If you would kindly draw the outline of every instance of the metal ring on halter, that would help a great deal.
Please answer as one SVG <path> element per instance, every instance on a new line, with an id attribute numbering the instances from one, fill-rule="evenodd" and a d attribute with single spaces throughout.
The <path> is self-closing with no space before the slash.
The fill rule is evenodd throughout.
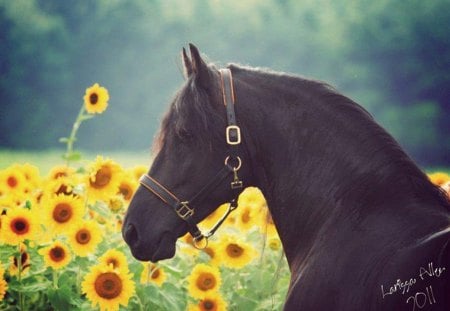
<path id="1" fill-rule="evenodd" d="M 206 248 L 208 245 L 208 237 L 204 236 L 200 239 L 193 239 L 193 244 L 194 248 L 199 249 L 197 250 L 202 250 Z M 205 240 L 204 245 L 200 245 L 200 241 L 203 241 L 201 240 Z"/>
<path id="2" fill-rule="evenodd" d="M 236 160 L 237 158 L 238 163 L 237 167 L 233 167 L 231 166 L 233 169 L 233 171 L 237 171 L 241 168 L 242 162 L 242 161 L 239 156 L 236 156 Z M 224 162 L 226 166 L 227 164 L 228 166 L 228 161 L 230 160 L 230 156 L 227 156 Z"/>

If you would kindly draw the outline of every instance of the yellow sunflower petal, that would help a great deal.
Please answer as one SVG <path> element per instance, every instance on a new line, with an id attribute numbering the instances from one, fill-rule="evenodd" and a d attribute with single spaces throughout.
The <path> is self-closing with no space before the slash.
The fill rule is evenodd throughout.
<path id="1" fill-rule="evenodd" d="M 101 311 L 105 310 L 112 311 L 119 310 L 120 305 L 127 306 L 130 298 L 134 295 L 135 289 L 135 285 L 131 279 L 131 275 L 122 271 L 115 269 L 110 265 L 100 265 L 102 264 L 92 267 L 88 274 L 86 274 L 82 283 L 82 291 L 94 307 L 98 305 Z"/>
<path id="2" fill-rule="evenodd" d="M 115 269 L 117 269 L 126 272 L 124 273 L 128 273 L 129 270 L 127 260 L 125 254 L 115 249 L 111 249 L 106 252 L 98 259 L 100 264 L 111 266 Z"/>
<path id="3" fill-rule="evenodd" d="M 190 304 L 188 310 L 191 311 L 226 311 L 227 309 L 227 304 L 223 298 L 219 293 L 211 293 L 206 295 L 200 300 L 199 300 L 197 304 Z"/>
<path id="4" fill-rule="evenodd" d="M 23 193 L 27 189 L 28 183 L 26 178 L 22 171 L 20 170 L 19 165 L 15 164 L 1 171 L 0 172 L 0 193 L 4 194 L 17 193 Z"/>
<path id="5" fill-rule="evenodd" d="M 95 221 L 91 220 L 88 221 L 84 220 L 74 225 L 72 230 L 69 234 L 70 245 L 75 254 L 81 257 L 85 257 L 89 255 L 94 253 L 98 245 L 102 240 L 102 232 L 100 226 Z"/>
<path id="6" fill-rule="evenodd" d="M 109 95 L 107 88 L 101 87 L 97 82 L 89 88 L 87 88 L 85 94 L 83 98 L 86 111 L 91 114 L 97 113 L 101 113 L 105 111 L 108 105 Z"/>
<path id="7" fill-rule="evenodd" d="M 195 298 L 202 298 L 209 293 L 218 291 L 221 285 L 221 277 L 219 269 L 217 267 L 204 264 L 197 264 L 193 269 L 188 279 L 188 291 L 191 296 Z"/>
<path id="8" fill-rule="evenodd" d="M 2 216 L 1 223 L 1 229 L 0 236 L 3 242 L 7 244 L 16 245 L 26 240 L 34 240 L 37 236 L 39 232 L 39 228 L 38 215 L 32 211 L 25 208 L 14 208 L 9 210 L 5 216 Z"/>
<path id="9" fill-rule="evenodd" d="M 59 241 L 55 241 L 50 245 L 46 247 L 39 250 L 39 254 L 43 255 L 45 266 L 50 267 L 54 269 L 60 269 L 66 266 L 70 263 L 71 259 L 71 254 L 69 249 L 66 245 Z"/>
<path id="10" fill-rule="evenodd" d="M 79 222 L 82 218 L 85 210 L 84 203 L 80 198 L 70 195 L 59 194 L 59 195 L 49 198 L 42 203 L 45 210 L 44 217 L 44 224 L 55 233 L 66 233 L 70 231 L 75 224 Z"/>
<path id="11" fill-rule="evenodd" d="M 8 285 L 6 281 L 2 275 L 0 278 L 0 301 L 2 301 L 4 299 L 6 292 L 8 288 Z"/>
<path id="12" fill-rule="evenodd" d="M 119 188 L 122 177 L 123 171 L 119 164 L 109 159 L 105 159 L 99 155 L 88 170 L 88 174 L 86 178 L 86 188 L 89 201 L 94 202 L 98 200 L 107 202 L 110 198 L 114 196 L 119 192 Z"/>
<path id="13" fill-rule="evenodd" d="M 228 235 L 222 239 L 219 243 L 220 254 L 221 262 L 224 266 L 232 268 L 241 268 L 248 264 L 256 257 L 257 253 L 253 246 L 241 240 L 236 236 L 232 235 Z"/>
<path id="14" fill-rule="evenodd" d="M 438 186 L 440 186 L 444 184 L 449 181 L 450 181 L 450 175 L 444 172 L 436 172 L 434 173 L 428 174 L 428 177 L 432 183 Z"/>
<path id="15" fill-rule="evenodd" d="M 140 281 L 141 284 L 154 284 L 160 287 L 165 281 L 167 277 L 166 274 L 162 268 L 152 263 L 145 263 L 143 264 L 144 268 L 141 274 Z"/>

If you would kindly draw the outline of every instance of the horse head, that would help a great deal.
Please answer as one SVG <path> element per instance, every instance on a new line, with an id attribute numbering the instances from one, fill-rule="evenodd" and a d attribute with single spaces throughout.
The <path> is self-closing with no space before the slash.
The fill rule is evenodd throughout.
<path id="1" fill-rule="evenodd" d="M 226 202 L 234 202 L 242 189 L 242 179 L 248 184 L 250 177 L 247 158 L 240 144 L 240 129 L 237 125 L 234 113 L 234 92 L 229 69 L 220 71 L 212 65 L 207 65 L 194 45 L 190 45 L 190 59 L 184 48 L 182 52 L 186 81 L 174 98 L 164 119 L 156 143 L 157 154 L 147 174 L 141 178 L 141 184 L 130 203 L 123 226 L 123 237 L 130 247 L 133 255 L 140 260 L 150 260 L 154 262 L 174 256 L 176 239 L 189 231 L 197 242 L 207 238 L 195 227 L 197 223 L 213 212 L 215 208 Z"/>

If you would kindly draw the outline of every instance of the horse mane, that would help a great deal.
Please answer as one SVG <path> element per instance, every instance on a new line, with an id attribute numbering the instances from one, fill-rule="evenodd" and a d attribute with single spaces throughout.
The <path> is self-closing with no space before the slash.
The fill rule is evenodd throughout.
<path id="1" fill-rule="evenodd" d="M 278 92 L 277 96 L 281 98 L 298 98 L 297 102 L 307 102 L 328 113 L 330 109 L 334 111 L 339 110 L 339 114 L 333 116 L 335 122 L 348 123 L 357 121 L 358 135 L 371 142 L 364 144 L 366 154 L 378 154 L 381 149 L 384 156 L 370 158 L 370 162 L 364 164 L 376 168 L 381 175 L 377 177 L 381 180 L 399 181 L 398 189 L 402 192 L 402 186 L 412 187 L 415 200 L 431 200 L 440 204 L 450 211 L 450 203 L 448 197 L 442 189 L 432 184 L 427 177 L 404 151 L 391 135 L 378 125 L 368 111 L 352 100 L 338 92 L 335 88 L 324 82 L 305 78 L 295 75 L 273 71 L 265 68 L 255 68 L 233 64 L 229 64 L 231 71 L 248 85 L 262 85 L 266 89 L 273 89 Z M 180 140 L 190 139 L 193 134 L 197 138 L 193 141 L 200 147 L 210 146 L 212 142 L 223 140 L 222 133 L 214 129 L 227 126 L 225 116 L 215 106 L 210 104 L 211 96 L 221 96 L 219 78 L 212 74 L 212 83 L 207 89 L 197 84 L 195 75 L 190 76 L 175 95 L 167 112 L 164 117 L 153 147 L 154 152 L 160 150 L 166 138 L 170 136 Z M 217 71 L 214 65 L 210 63 L 209 67 L 212 73 Z M 353 183 L 358 184 L 362 181 L 355 179 Z M 285 104 L 295 105 L 295 100 Z M 360 178 L 368 178 L 361 174 Z M 221 101 L 219 97 L 215 99 Z"/>

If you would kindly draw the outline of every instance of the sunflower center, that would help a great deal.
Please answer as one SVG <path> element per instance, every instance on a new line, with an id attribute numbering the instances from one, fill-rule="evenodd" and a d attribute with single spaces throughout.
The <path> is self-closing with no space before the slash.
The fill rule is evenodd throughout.
<path id="1" fill-rule="evenodd" d="M 204 249 L 204 252 L 209 255 L 210 258 L 214 258 L 215 257 L 215 253 L 213 248 L 209 247 L 208 247 Z"/>
<path id="2" fill-rule="evenodd" d="M 107 299 L 113 299 L 117 297 L 121 294 L 123 285 L 122 286 L 122 281 L 119 276 L 115 273 L 111 272 L 107 272 L 102 274 L 97 277 L 94 284 L 96 293 L 101 297 Z"/>
<path id="3" fill-rule="evenodd" d="M 57 262 L 64 260 L 66 253 L 65 255 L 65 251 L 62 247 L 58 246 L 55 246 L 50 250 L 49 255 L 52 260 L 52 261 Z"/>
<path id="4" fill-rule="evenodd" d="M 208 310 L 208 311 L 212 310 L 216 310 L 216 306 L 214 302 L 214 301 L 209 300 L 205 300 L 202 302 L 202 306 L 201 310 Z"/>
<path id="5" fill-rule="evenodd" d="M 28 254 L 24 251 L 25 252 L 21 252 L 21 265 L 23 269 L 25 266 L 29 266 L 29 263 L 27 263 L 28 259 Z M 18 261 L 16 256 L 14 256 L 13 259 L 13 265 L 16 267 L 18 267 Z"/>
<path id="6" fill-rule="evenodd" d="M 90 93 L 89 100 L 90 104 L 93 105 L 97 104 L 98 102 L 98 94 L 96 93 L 92 93 L 91 95 Z"/>
<path id="7" fill-rule="evenodd" d="M 119 267 L 119 263 L 115 258 L 111 258 L 107 260 L 107 265 L 111 265 L 110 264 L 114 267 L 112 268 L 117 268 Z"/>
<path id="8" fill-rule="evenodd" d="M 78 244 L 84 245 L 89 243 L 91 239 L 91 235 L 89 230 L 85 229 L 81 229 L 76 233 L 76 237 L 75 237 Z"/>
<path id="9" fill-rule="evenodd" d="M 10 225 L 11 230 L 16 234 L 21 235 L 26 234 L 29 230 L 29 223 L 27 219 L 20 217 L 13 219 Z"/>
<path id="10" fill-rule="evenodd" d="M 103 166 L 96 172 L 94 181 L 90 180 L 90 183 L 93 188 L 99 189 L 103 188 L 107 185 L 108 185 L 112 177 L 112 172 L 110 168 L 106 166 Z"/>
<path id="11" fill-rule="evenodd" d="M 122 194 L 124 199 L 126 200 L 130 200 L 132 195 L 132 190 L 129 186 L 125 185 L 120 185 L 119 189 L 119 193 Z"/>
<path id="12" fill-rule="evenodd" d="M 250 222 L 251 218 L 250 217 L 250 212 L 249 210 L 245 210 L 242 215 L 241 218 L 241 219 L 243 223 L 247 223 Z"/>
<path id="13" fill-rule="evenodd" d="M 10 188 L 15 188 L 18 184 L 18 180 L 13 176 L 9 176 L 7 180 L 7 183 Z"/>
<path id="14" fill-rule="evenodd" d="M 226 251 L 228 256 L 233 258 L 237 258 L 243 255 L 244 250 L 242 247 L 237 244 L 232 243 L 228 245 L 227 244 Z"/>
<path id="15" fill-rule="evenodd" d="M 152 279 L 157 279 L 160 275 L 160 270 L 157 268 L 153 270 L 151 276 Z"/>
<path id="16" fill-rule="evenodd" d="M 72 216 L 72 209 L 70 205 L 66 203 L 60 203 L 58 204 L 57 204 L 53 211 L 53 218 L 56 222 L 60 223 L 64 223 L 68 221 L 69 221 Z"/>
<path id="17" fill-rule="evenodd" d="M 65 171 L 58 171 L 53 174 L 53 179 L 55 180 L 62 177 L 67 177 L 68 175 L 69 174 Z"/>
<path id="18" fill-rule="evenodd" d="M 55 192 L 56 195 L 62 194 L 67 195 L 71 195 L 72 193 L 71 187 L 67 186 L 69 185 L 61 184 L 60 186 Z"/>
<path id="19" fill-rule="evenodd" d="M 216 286 L 216 280 L 213 274 L 207 272 L 203 272 L 198 278 L 196 284 L 199 289 L 203 291 L 206 291 L 212 289 Z"/>

